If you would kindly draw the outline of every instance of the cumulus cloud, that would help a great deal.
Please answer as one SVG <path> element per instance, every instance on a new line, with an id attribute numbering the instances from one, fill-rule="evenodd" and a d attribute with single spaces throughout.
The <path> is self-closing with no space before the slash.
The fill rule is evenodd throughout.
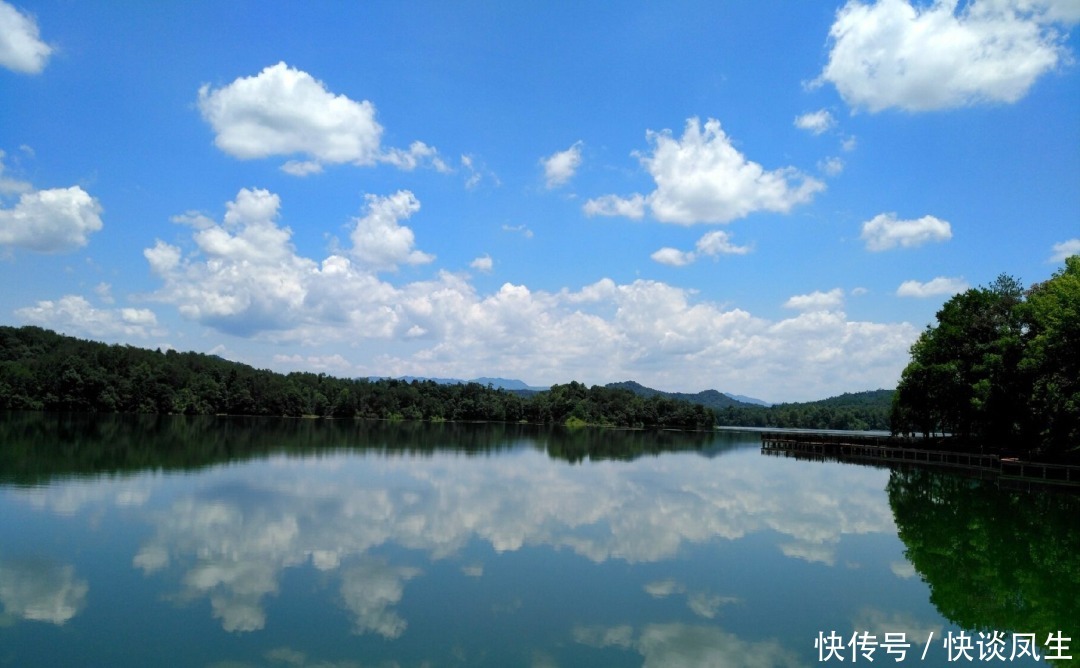
<path id="1" fill-rule="evenodd" d="M 173 220 L 194 226 L 192 238 L 197 250 L 185 256 L 178 247 L 161 241 L 143 251 L 152 271 L 165 282 L 152 298 L 178 306 L 182 316 L 232 334 L 251 336 L 289 330 L 283 337 L 293 340 L 316 336 L 317 330 L 325 328 L 336 333 L 329 338 L 345 337 L 345 329 L 353 328 L 375 338 L 390 336 L 399 318 L 389 306 L 396 289 L 378 279 L 374 272 L 395 268 L 398 263 L 424 263 L 433 257 L 413 248 L 413 231 L 399 223 L 419 209 L 419 201 L 407 190 L 385 197 L 370 195 L 366 198 L 365 215 L 355 220 L 351 236 L 353 247 L 341 254 L 333 253 L 320 262 L 298 255 L 292 242 L 292 230 L 278 225 L 280 198 L 269 191 L 243 189 L 228 206 L 222 225 L 203 215 L 186 214 Z"/>
<path id="2" fill-rule="evenodd" d="M 1062 262 L 1069 256 L 1080 254 L 1080 238 L 1073 238 L 1054 244 L 1052 248 L 1053 254 L 1050 259 L 1050 262 Z"/>
<path id="3" fill-rule="evenodd" d="M 894 213 L 883 213 L 862 224 L 861 238 L 865 241 L 867 250 L 876 252 L 897 248 L 914 248 L 929 242 L 943 242 L 952 238 L 951 226 L 948 222 L 930 215 L 914 220 L 899 220 Z"/>
<path id="4" fill-rule="evenodd" d="M 144 338 L 163 335 L 165 331 L 158 327 L 156 315 L 150 309 L 126 308 L 97 309 L 93 307 L 84 297 L 76 295 L 66 295 L 57 300 L 43 300 L 32 306 L 17 309 L 15 313 L 23 321 L 72 335 L 78 335 L 105 339 Z"/>
<path id="5" fill-rule="evenodd" d="M 355 221 L 355 226 L 350 236 L 353 243 L 352 255 L 366 265 L 376 270 L 393 269 L 400 264 L 424 264 L 434 260 L 434 256 L 414 249 L 414 234 L 411 229 L 398 223 L 409 218 L 420 209 L 420 201 L 409 191 L 403 190 L 388 196 L 365 195 L 366 214 Z"/>
<path id="6" fill-rule="evenodd" d="M 724 231 L 712 231 L 702 236 L 696 244 L 696 251 L 681 251 L 668 247 L 663 248 L 653 253 L 651 257 L 654 261 L 671 266 L 684 266 L 692 263 L 702 257 L 710 256 L 714 258 L 722 254 L 748 254 L 751 249 L 747 246 L 738 246 L 732 243 L 729 234 Z"/>
<path id="7" fill-rule="evenodd" d="M 829 33 L 831 45 L 828 62 L 815 83 L 831 82 L 850 106 L 876 112 L 890 107 L 911 111 L 926 111 L 983 103 L 1011 103 L 1023 98 L 1037 79 L 1070 58 L 1061 28 L 1080 20 L 1076 3 L 1065 0 L 974 0 L 968 3 L 941 0 L 915 7 L 907 0 L 879 0 L 869 5 L 859 0 L 850 0 L 838 12 Z"/>
<path id="8" fill-rule="evenodd" d="M 474 259 L 469 266 L 478 271 L 485 273 L 490 273 L 493 268 L 493 261 L 490 255 L 485 254 Z"/>
<path id="9" fill-rule="evenodd" d="M 377 276 L 376 264 L 415 257 L 411 244 L 369 245 L 366 261 L 348 248 L 319 260 L 300 255 L 292 243 L 292 231 L 277 222 L 278 197 L 266 191 L 240 191 L 221 225 L 200 214 L 180 217 L 190 228 L 192 251 L 161 241 L 143 251 L 151 269 L 163 282 L 151 299 L 176 306 L 182 316 L 224 332 L 268 341 L 322 345 L 345 343 L 368 347 L 377 342 L 383 352 L 366 355 L 373 374 L 466 377 L 488 374 L 539 378 L 552 383 L 574 378 L 588 382 L 609 382 L 611 378 L 632 377 L 657 387 L 689 386 L 739 388 L 740 392 L 783 396 L 787 399 L 818 398 L 856 387 L 890 387 L 907 361 L 909 346 L 919 332 L 909 324 L 851 321 L 834 301 L 828 311 L 807 309 L 795 316 L 772 321 L 698 298 L 694 291 L 647 279 L 620 284 L 606 278 L 575 289 L 545 291 L 507 282 L 492 293 L 481 294 L 465 275 L 439 271 L 431 278 L 392 284 Z M 373 230 L 398 230 L 402 218 L 419 206 L 411 194 L 406 191 L 387 197 L 369 197 L 368 217 L 382 222 L 359 225 L 358 243 L 373 235 Z M 693 251 L 696 257 L 737 251 L 728 236 L 717 231 L 703 236 Z M 400 241 L 405 235 L 386 234 Z"/>
<path id="10" fill-rule="evenodd" d="M 835 126 L 835 119 L 831 113 L 825 109 L 821 109 L 816 111 L 797 116 L 794 122 L 795 127 L 808 131 L 815 135 L 820 135 Z"/>
<path id="11" fill-rule="evenodd" d="M 808 294 L 792 296 L 785 302 L 784 307 L 803 311 L 827 311 L 842 308 L 844 294 L 842 289 L 836 288 L 827 292 L 815 291 Z"/>
<path id="12" fill-rule="evenodd" d="M 13 208 L 0 208 L 0 245 L 7 245 L 44 253 L 55 253 L 73 250 L 86 245 L 90 234 L 101 229 L 103 224 L 100 216 L 103 210 L 99 202 L 78 186 L 66 188 L 23 191 Z"/>
<path id="13" fill-rule="evenodd" d="M 582 159 L 581 151 L 583 142 L 578 141 L 564 151 L 557 152 L 540 160 L 544 170 L 546 187 L 550 189 L 558 187 L 565 184 L 573 177 L 581 163 Z"/>
<path id="14" fill-rule="evenodd" d="M 951 295 L 963 292 L 971 287 L 962 277 L 937 277 L 925 283 L 914 280 L 909 280 L 902 283 L 896 291 L 897 296 L 923 298 L 944 295 Z"/>
<path id="15" fill-rule="evenodd" d="M 357 102 L 344 95 L 336 95 L 308 73 L 279 62 L 254 76 L 240 78 L 218 89 L 204 84 L 198 92 L 198 108 L 215 133 L 215 145 L 224 152 L 241 159 L 254 159 L 275 156 L 304 156 L 303 160 L 290 160 L 281 167 L 287 173 L 300 176 L 318 173 L 324 164 L 349 163 L 366 167 L 385 161 L 407 171 L 424 164 L 441 171 L 450 171 L 435 149 L 417 140 L 407 149 L 392 148 L 384 149 L 381 145 L 382 127 L 376 119 L 376 107 L 367 100 Z"/>
<path id="16" fill-rule="evenodd" d="M 48 60 L 54 49 L 40 39 L 39 28 L 33 16 L 22 13 L 10 4 L 0 0 L 0 65 L 13 71 L 28 74 L 38 74 L 43 70 Z"/>
<path id="17" fill-rule="evenodd" d="M 826 185 L 790 167 L 768 170 L 748 159 L 735 148 L 717 120 L 709 118 L 703 127 L 698 118 L 691 118 L 686 123 L 682 137 L 677 140 L 670 131 L 648 132 L 647 137 L 652 146 L 652 153 L 639 155 L 639 159 L 656 183 L 656 189 L 648 195 L 635 194 L 627 198 L 614 195 L 607 195 L 587 201 L 583 210 L 589 215 L 643 217 L 645 205 L 658 221 L 683 224 L 706 223 L 725 223 L 759 211 L 787 213 L 796 205 L 808 202 Z"/>

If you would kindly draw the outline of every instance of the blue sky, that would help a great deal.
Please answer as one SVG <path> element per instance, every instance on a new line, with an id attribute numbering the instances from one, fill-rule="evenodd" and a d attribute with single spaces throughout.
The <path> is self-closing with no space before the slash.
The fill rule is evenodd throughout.
<path id="1" fill-rule="evenodd" d="M 630 379 L 671 391 L 721 390 L 775 400 L 801 400 L 895 385 L 914 339 L 949 295 L 1009 272 L 1026 283 L 1044 280 L 1080 247 L 1080 3 L 1075 0 L 976 0 L 960 3 L 859 2 L 381 3 L 9 3 L 0 2 L 0 324 L 37 324 L 83 338 L 217 354 L 260 367 L 341 375 L 504 376 L 537 385 L 578 380 L 591 384 Z"/>

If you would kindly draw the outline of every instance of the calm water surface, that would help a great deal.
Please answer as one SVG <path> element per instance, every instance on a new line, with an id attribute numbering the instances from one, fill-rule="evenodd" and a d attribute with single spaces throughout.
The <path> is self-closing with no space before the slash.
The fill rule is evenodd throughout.
<path id="1" fill-rule="evenodd" d="M 902 662 L 879 647 L 871 665 L 1033 665 L 1010 657 L 1013 632 L 1072 636 L 1068 654 L 1080 657 L 1080 507 L 1077 496 L 1004 491 L 991 484 L 946 475 L 763 456 L 756 433 L 696 434 L 547 430 L 501 425 L 432 425 L 207 418 L 85 418 L 0 413 L 0 666 L 781 666 L 852 665 L 852 656 L 820 662 L 819 635 L 902 633 L 911 646 Z M 1004 632 L 1006 661 L 948 660 L 945 637 Z"/>

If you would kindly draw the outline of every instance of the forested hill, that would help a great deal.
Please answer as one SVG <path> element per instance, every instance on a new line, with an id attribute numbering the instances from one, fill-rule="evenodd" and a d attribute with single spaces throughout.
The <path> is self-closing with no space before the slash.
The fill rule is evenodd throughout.
<path id="1" fill-rule="evenodd" d="M 768 407 L 743 405 L 730 407 L 717 411 L 718 423 L 723 426 L 777 427 L 784 428 L 856 430 L 873 430 L 888 431 L 890 427 L 890 414 L 894 390 L 881 389 L 854 393 L 848 393 L 818 401 L 778 404 Z"/>
<path id="2" fill-rule="evenodd" d="M 776 404 L 769 407 L 738 401 L 716 390 L 708 390 L 694 394 L 665 392 L 644 386 L 634 381 L 616 382 L 605 387 L 627 390 L 644 397 L 662 396 L 670 399 L 686 401 L 708 407 L 716 413 L 719 426 L 766 427 L 853 430 L 888 430 L 893 391 L 883 389 L 846 394 L 811 402 Z"/>
<path id="3" fill-rule="evenodd" d="M 605 387 L 610 388 L 628 390 L 639 396 L 646 397 L 662 396 L 671 399 L 692 402 L 716 410 L 734 406 L 744 407 L 754 407 L 759 405 L 736 400 L 725 394 L 712 389 L 692 394 L 688 393 L 666 392 L 644 386 L 634 381 L 630 380 L 621 382 L 609 383 Z"/>
<path id="4" fill-rule="evenodd" d="M 661 397 L 643 398 L 624 390 L 570 383 L 528 397 L 476 383 L 445 385 L 430 381 L 343 379 L 312 373 L 281 374 L 199 353 L 152 350 L 81 340 L 36 327 L 0 327 L 0 410 L 52 410 L 117 413 L 212 414 L 467 421 L 474 420 L 560 424 L 594 424 L 615 426 L 711 429 L 715 422 L 714 412 L 702 406 Z"/>

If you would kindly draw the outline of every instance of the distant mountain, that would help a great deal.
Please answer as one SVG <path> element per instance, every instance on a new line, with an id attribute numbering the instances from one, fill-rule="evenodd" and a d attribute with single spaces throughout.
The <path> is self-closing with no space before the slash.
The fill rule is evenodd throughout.
<path id="1" fill-rule="evenodd" d="M 499 378 L 482 377 L 474 379 L 469 382 L 475 382 L 485 386 L 489 384 L 496 388 L 509 390 L 522 391 L 545 391 L 550 388 L 546 386 L 531 386 L 520 380 Z"/>
<path id="2" fill-rule="evenodd" d="M 725 393 L 727 396 L 740 402 L 767 407 L 774 405 L 772 403 L 759 399 L 743 395 Z"/>
<path id="3" fill-rule="evenodd" d="M 647 398 L 658 395 L 672 399 L 683 400 L 717 410 L 732 407 L 759 407 L 765 404 L 759 400 L 751 401 L 741 401 L 721 392 L 712 389 L 692 394 L 688 393 L 666 392 L 646 387 L 635 381 L 624 381 L 605 385 L 609 388 L 628 390 L 640 396 Z"/>
<path id="4" fill-rule="evenodd" d="M 452 378 L 422 377 L 412 376 L 401 376 L 393 379 L 405 382 L 422 381 L 430 381 L 440 384 L 452 385 L 456 384 L 477 383 L 484 386 L 490 385 L 495 388 L 518 392 L 535 392 L 549 390 L 548 386 L 531 386 L 520 380 L 488 377 L 484 377 L 467 380 Z M 368 380 L 376 380 L 391 379 L 391 377 L 371 376 Z"/>

